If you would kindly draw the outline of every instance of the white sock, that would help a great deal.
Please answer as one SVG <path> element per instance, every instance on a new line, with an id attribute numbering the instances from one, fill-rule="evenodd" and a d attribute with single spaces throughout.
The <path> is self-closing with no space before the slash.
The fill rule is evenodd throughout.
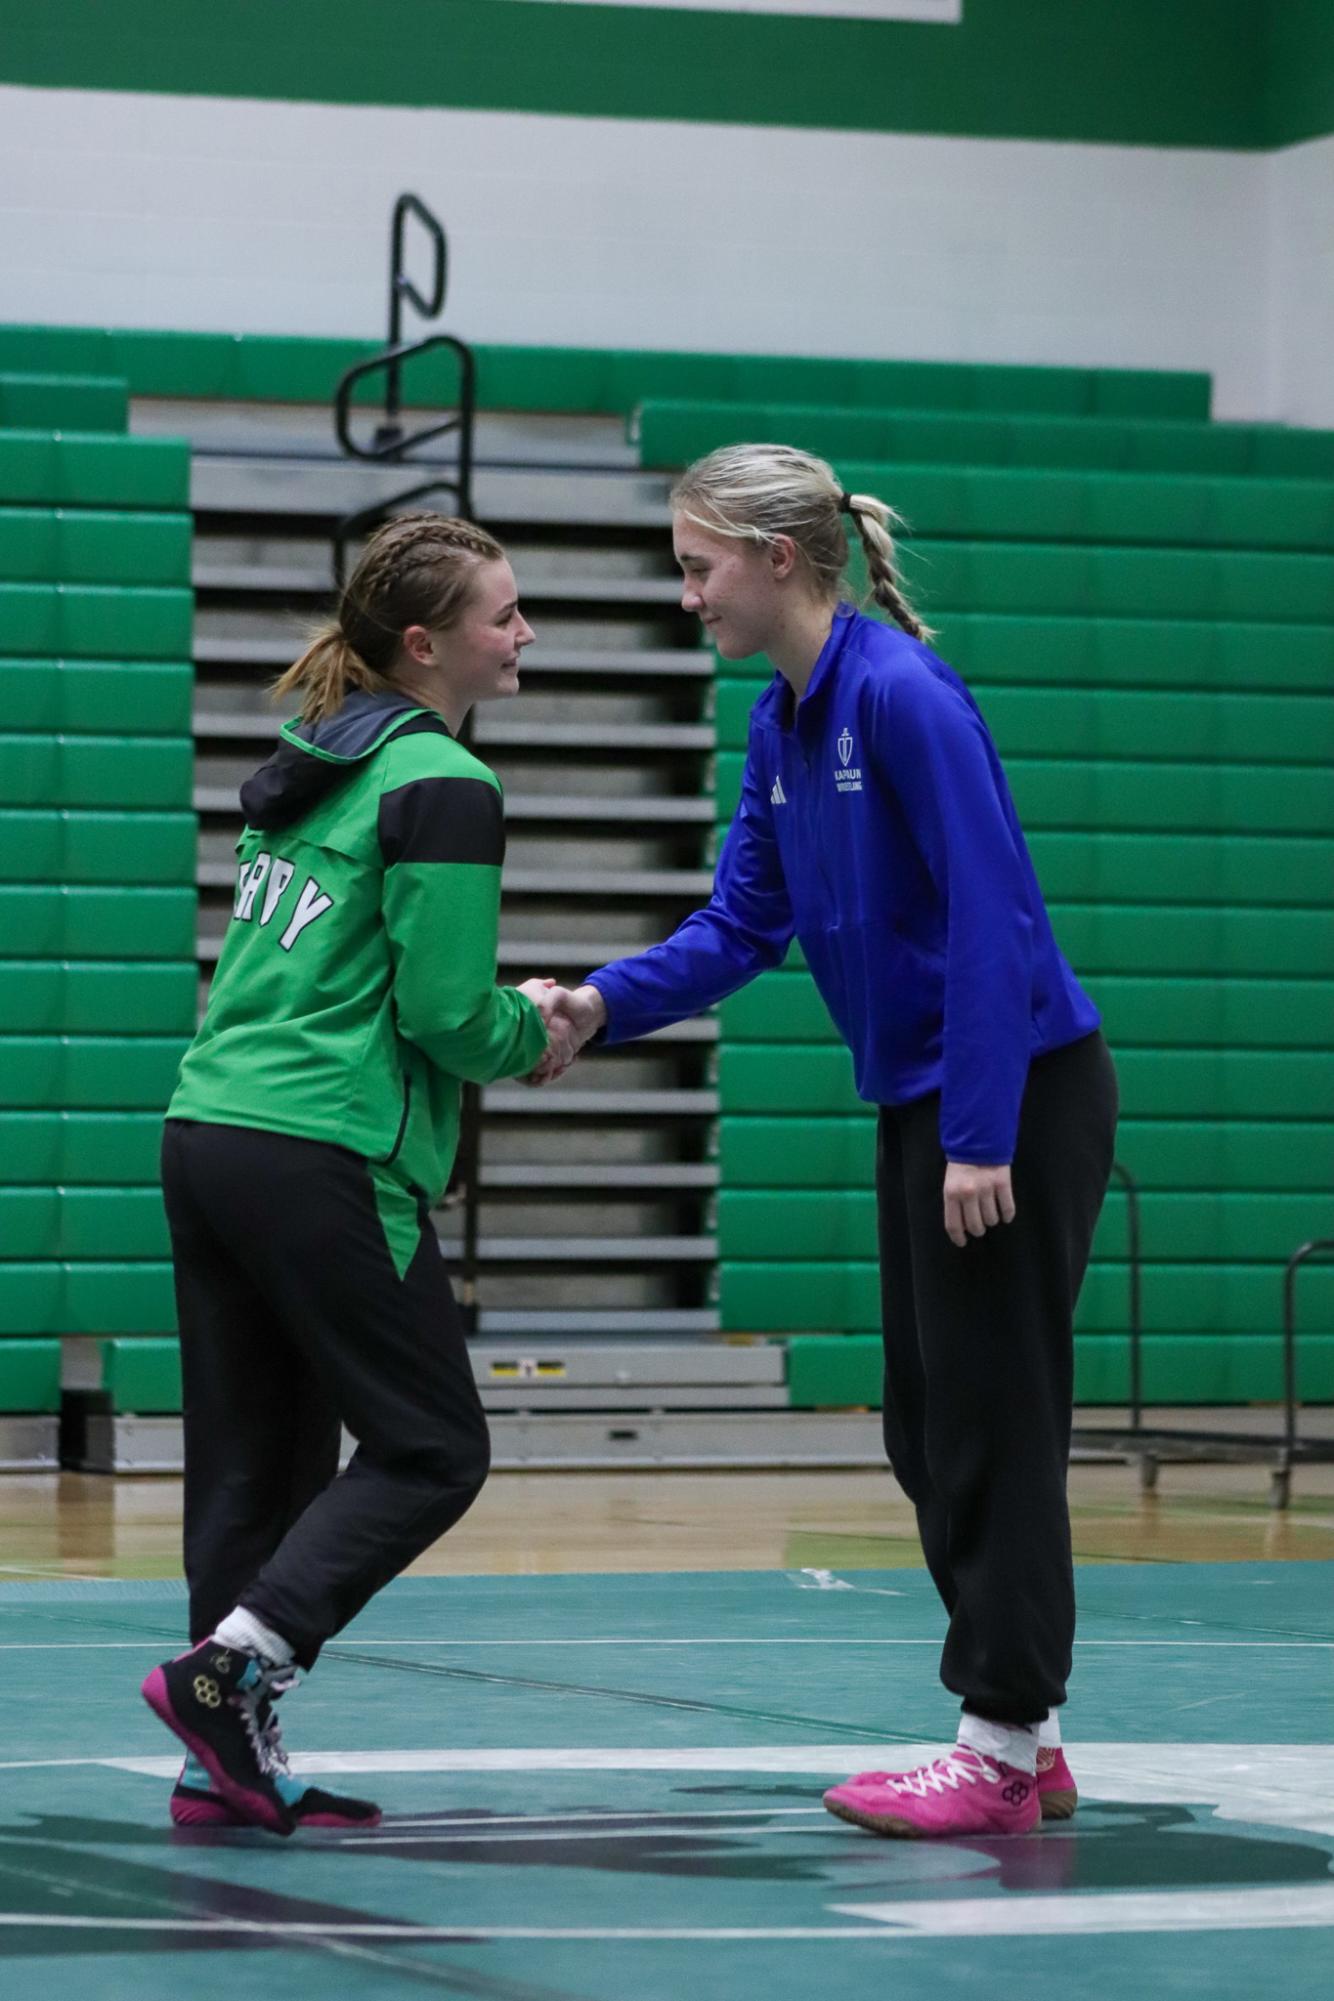
<path id="1" fill-rule="evenodd" d="M 1013 1725 L 995 1722 L 964 1710 L 960 1720 L 957 1739 L 958 1744 L 1031 1775 L 1036 1775 L 1039 1725 Z"/>
<path id="2" fill-rule="evenodd" d="M 270 1664 L 282 1667 L 291 1665 L 295 1657 L 294 1650 L 284 1638 L 267 1627 L 248 1611 L 238 1606 L 215 1628 L 214 1637 L 225 1645 L 244 1651 L 260 1655 Z"/>
<path id="3" fill-rule="evenodd" d="M 1040 1748 L 1047 1749 L 1060 1748 L 1062 1741 L 1059 1711 L 1051 1710 L 1047 1717 L 1038 1727 L 1038 1740 Z"/>

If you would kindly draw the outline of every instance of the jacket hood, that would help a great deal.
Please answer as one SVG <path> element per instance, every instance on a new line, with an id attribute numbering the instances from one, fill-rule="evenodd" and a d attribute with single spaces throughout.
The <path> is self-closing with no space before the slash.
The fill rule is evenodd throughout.
<path id="1" fill-rule="evenodd" d="M 417 729 L 435 729 L 449 735 L 448 727 L 437 713 L 399 694 L 353 691 L 335 714 L 316 723 L 290 722 L 282 727 L 278 748 L 240 788 L 240 802 L 248 825 L 264 832 L 289 826 L 352 779 L 358 767 L 391 737 Z"/>

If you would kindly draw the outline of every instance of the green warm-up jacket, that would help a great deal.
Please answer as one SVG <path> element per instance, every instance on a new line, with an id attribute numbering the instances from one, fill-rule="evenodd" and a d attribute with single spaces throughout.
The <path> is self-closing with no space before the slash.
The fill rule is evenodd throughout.
<path id="1" fill-rule="evenodd" d="M 233 909 L 202 1024 L 185 1058 L 167 1116 L 253 1127 L 328 1142 L 356 1152 L 401 1186 L 435 1201 L 445 1188 L 457 1144 L 460 1079 L 481 1083 L 531 1070 L 548 1043 L 540 1013 L 524 995 L 495 983 L 504 828 L 500 786 L 492 773 L 453 738 L 441 717 L 398 696 L 355 693 L 325 723 L 285 725 L 278 750 L 241 789 L 247 824 L 237 846 L 239 869 Z"/>

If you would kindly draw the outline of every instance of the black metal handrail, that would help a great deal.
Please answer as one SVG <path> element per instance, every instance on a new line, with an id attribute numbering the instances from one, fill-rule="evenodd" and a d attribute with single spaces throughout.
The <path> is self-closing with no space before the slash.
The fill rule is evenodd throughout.
<path id="1" fill-rule="evenodd" d="M 1283 1291 L 1284 1387 L 1285 1419 L 1285 1450 L 1291 1456 L 1298 1444 L 1296 1417 L 1298 1405 L 1296 1355 L 1296 1280 L 1298 1271 L 1305 1262 L 1314 1256 L 1334 1253 L 1334 1239 L 1314 1239 L 1300 1246 L 1287 1261 L 1284 1274 Z"/>
<path id="2" fill-rule="evenodd" d="M 460 1274 L 459 1305 L 465 1329 L 470 1334 L 477 1333 L 480 1304 L 478 1290 L 481 1143 L 482 1135 L 481 1090 L 476 1084 L 465 1082 L 461 1088 L 459 1137 L 456 1158 L 455 1181 L 462 1207 L 463 1229 L 459 1261 Z"/>
<path id="3" fill-rule="evenodd" d="M 406 343 L 402 338 L 402 312 L 406 301 L 427 321 L 444 311 L 448 274 L 448 242 L 443 226 L 417 195 L 405 192 L 396 199 L 392 218 L 387 347 L 349 369 L 339 378 L 334 397 L 334 431 L 347 456 L 379 465 L 410 465 L 410 454 L 446 436 L 458 437 L 455 467 L 417 464 L 431 476 L 355 511 L 338 522 L 332 536 L 333 571 L 340 594 L 346 582 L 349 544 L 392 516 L 406 504 L 436 493 L 452 493 L 456 515 L 475 520 L 472 486 L 476 403 L 476 367 L 472 348 L 455 335 L 436 330 Z M 480 1087 L 466 1082 L 461 1087 L 459 1142 L 447 1201 L 464 1212 L 459 1304 L 465 1330 L 476 1333 L 479 1310 L 477 1292 L 481 1134 Z M 406 433 L 400 419 L 402 368 L 411 358 L 442 349 L 450 349 L 459 364 L 456 414 Z M 352 396 L 360 384 L 380 373 L 385 381 L 383 412 L 369 445 L 358 442 L 352 431 Z M 427 229 L 434 251 L 429 296 L 424 296 L 403 268 L 408 216 L 415 216 Z M 467 742 L 467 724 L 459 736 Z"/>
<path id="4" fill-rule="evenodd" d="M 397 348 L 402 340 L 402 309 L 405 300 L 411 303 L 424 320 L 434 320 L 443 310 L 447 288 L 448 266 L 448 243 L 444 228 L 432 211 L 414 194 L 406 191 L 396 199 L 391 226 L 391 258 L 387 340 L 390 348 Z M 433 267 L 430 299 L 424 299 L 404 269 L 404 242 L 407 219 L 411 213 L 421 221 L 432 241 Z M 386 388 L 385 429 L 396 427 L 400 406 L 399 359 L 390 365 Z"/>
<path id="5" fill-rule="evenodd" d="M 466 477 L 470 488 L 476 376 L 475 360 L 470 346 L 455 336 L 439 331 L 412 342 L 398 342 L 348 369 L 339 379 L 334 398 L 335 431 L 341 446 L 349 456 L 376 463 L 400 463 L 423 445 L 458 431 L 461 463 L 466 451 Z M 358 442 L 351 433 L 351 395 L 358 383 L 380 370 L 386 374 L 385 411 L 391 413 L 391 395 L 398 396 L 398 373 L 405 360 L 441 347 L 452 349 L 459 361 L 459 392 L 457 413 L 436 424 L 405 434 L 399 424 L 381 423 L 368 446 Z"/>
<path id="6" fill-rule="evenodd" d="M 444 309 L 448 275 L 448 241 L 442 224 L 416 194 L 404 193 L 396 199 L 392 220 L 387 347 L 351 367 L 339 378 L 334 397 L 334 429 L 343 453 L 364 462 L 386 465 L 406 463 L 411 454 L 446 436 L 458 436 L 457 460 L 453 471 L 437 470 L 430 478 L 351 514 L 337 524 L 333 538 L 333 568 L 340 591 L 346 580 L 348 542 L 392 516 L 405 503 L 437 493 L 450 493 L 459 516 L 474 519 L 473 476 L 477 365 L 471 347 L 456 335 L 436 330 L 410 342 L 402 340 L 402 313 L 406 301 L 428 320 Z M 454 355 L 458 368 L 457 407 L 453 415 L 406 433 L 400 420 L 402 366 L 411 359 L 444 348 Z M 429 296 L 422 293 L 404 269 L 404 241 L 408 216 L 415 215 L 430 234 L 434 255 Z M 360 442 L 352 431 L 352 398 L 360 385 L 377 374 L 384 376 L 384 410 L 369 443 Z"/>
<path id="7" fill-rule="evenodd" d="M 1112 1163 L 1112 1173 L 1121 1183 L 1126 1196 L 1129 1293 L 1130 1389 L 1131 1430 L 1140 1430 L 1142 1413 L 1142 1268 L 1140 1201 L 1138 1185 L 1128 1169 L 1118 1161 Z"/>

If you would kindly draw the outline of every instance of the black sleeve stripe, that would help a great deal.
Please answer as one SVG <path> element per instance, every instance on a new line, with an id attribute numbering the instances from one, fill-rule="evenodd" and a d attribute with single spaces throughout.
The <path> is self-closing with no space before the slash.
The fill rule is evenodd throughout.
<path id="1" fill-rule="evenodd" d="M 415 780 L 382 795 L 379 806 L 378 835 L 385 866 L 401 862 L 503 864 L 505 841 L 502 800 L 496 787 L 481 779 L 440 776 Z"/>

